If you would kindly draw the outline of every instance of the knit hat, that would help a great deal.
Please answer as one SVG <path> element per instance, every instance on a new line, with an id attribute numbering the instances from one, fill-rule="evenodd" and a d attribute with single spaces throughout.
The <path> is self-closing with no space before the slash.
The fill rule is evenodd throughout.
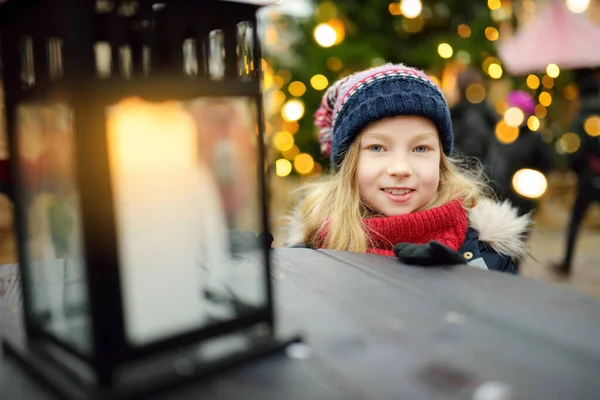
<path id="1" fill-rule="evenodd" d="M 347 150 L 360 132 L 370 124 L 384 118 L 399 116 L 422 116 L 434 123 L 438 129 L 443 151 L 449 156 L 453 148 L 453 137 L 449 107 L 443 94 L 437 85 L 422 71 L 399 64 L 386 64 L 381 66 L 361 71 L 341 79 L 331 85 L 323 96 L 322 103 L 315 115 L 315 124 L 319 129 L 319 136 L 322 153 L 330 155 L 333 168 L 337 171 Z"/>

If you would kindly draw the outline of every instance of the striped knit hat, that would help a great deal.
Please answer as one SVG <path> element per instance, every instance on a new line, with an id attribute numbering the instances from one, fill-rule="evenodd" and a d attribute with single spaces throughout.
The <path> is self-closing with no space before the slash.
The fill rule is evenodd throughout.
<path id="1" fill-rule="evenodd" d="M 399 64 L 387 64 L 356 73 L 341 79 L 331 85 L 323 97 L 321 105 L 315 115 L 315 124 L 319 130 L 319 136 L 322 153 L 330 155 L 334 171 L 338 170 L 345 154 L 351 144 L 361 131 L 370 124 L 384 118 L 399 116 L 422 116 L 432 121 L 438 129 L 444 153 L 449 156 L 453 147 L 453 136 L 449 108 L 444 96 L 438 86 L 422 71 Z"/>

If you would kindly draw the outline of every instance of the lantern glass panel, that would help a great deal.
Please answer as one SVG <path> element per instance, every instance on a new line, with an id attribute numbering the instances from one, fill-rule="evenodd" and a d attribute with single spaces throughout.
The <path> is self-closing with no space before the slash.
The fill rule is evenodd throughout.
<path id="1" fill-rule="evenodd" d="M 72 111 L 64 104 L 23 104 L 17 108 L 17 126 L 18 158 L 24 178 L 22 197 L 25 210 L 25 241 L 28 270 L 27 277 L 33 322 L 38 328 L 51 334 L 83 353 L 89 353 L 91 348 L 90 319 L 85 275 L 79 194 L 75 179 L 75 161 Z"/>
<path id="2" fill-rule="evenodd" d="M 189 101 L 171 101 L 155 103 L 136 98 L 125 99 L 107 109 L 107 142 L 116 224 L 126 337 L 132 346 L 140 346 L 264 309 L 267 305 L 266 273 L 263 262 L 257 262 L 256 254 L 264 247 L 257 237 L 263 229 L 259 172 L 256 99 L 243 97 L 203 97 Z"/>

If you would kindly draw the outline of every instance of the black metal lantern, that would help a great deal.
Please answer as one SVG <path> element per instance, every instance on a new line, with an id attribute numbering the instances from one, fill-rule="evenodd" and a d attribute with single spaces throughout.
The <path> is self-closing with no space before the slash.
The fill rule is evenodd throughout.
<path id="1" fill-rule="evenodd" d="M 286 341 L 276 340 L 268 252 L 266 201 L 261 86 L 261 57 L 257 41 L 256 6 L 227 1 L 161 0 L 10 0 L 0 7 L 0 27 L 7 127 L 13 172 L 17 235 L 23 286 L 27 346 L 4 343 L 8 354 L 13 354 L 67 397 L 84 398 L 91 393 L 110 393 L 110 398 L 128 397 L 282 348 Z"/>

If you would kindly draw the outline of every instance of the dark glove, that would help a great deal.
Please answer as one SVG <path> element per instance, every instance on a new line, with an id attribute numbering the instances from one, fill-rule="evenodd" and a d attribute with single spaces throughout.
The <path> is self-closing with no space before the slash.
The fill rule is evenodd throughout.
<path id="1" fill-rule="evenodd" d="M 230 230 L 229 233 L 233 251 L 238 251 L 253 250 L 262 247 L 264 242 L 268 247 L 272 247 L 273 237 L 269 232 L 263 232 L 258 235 L 250 231 L 244 231 Z"/>
<path id="2" fill-rule="evenodd" d="M 436 241 L 431 241 L 426 244 L 399 243 L 394 246 L 394 252 L 401 262 L 407 264 L 427 267 L 434 266 L 445 266 L 463 264 L 467 264 L 461 254 L 451 249 L 445 245 Z"/>

